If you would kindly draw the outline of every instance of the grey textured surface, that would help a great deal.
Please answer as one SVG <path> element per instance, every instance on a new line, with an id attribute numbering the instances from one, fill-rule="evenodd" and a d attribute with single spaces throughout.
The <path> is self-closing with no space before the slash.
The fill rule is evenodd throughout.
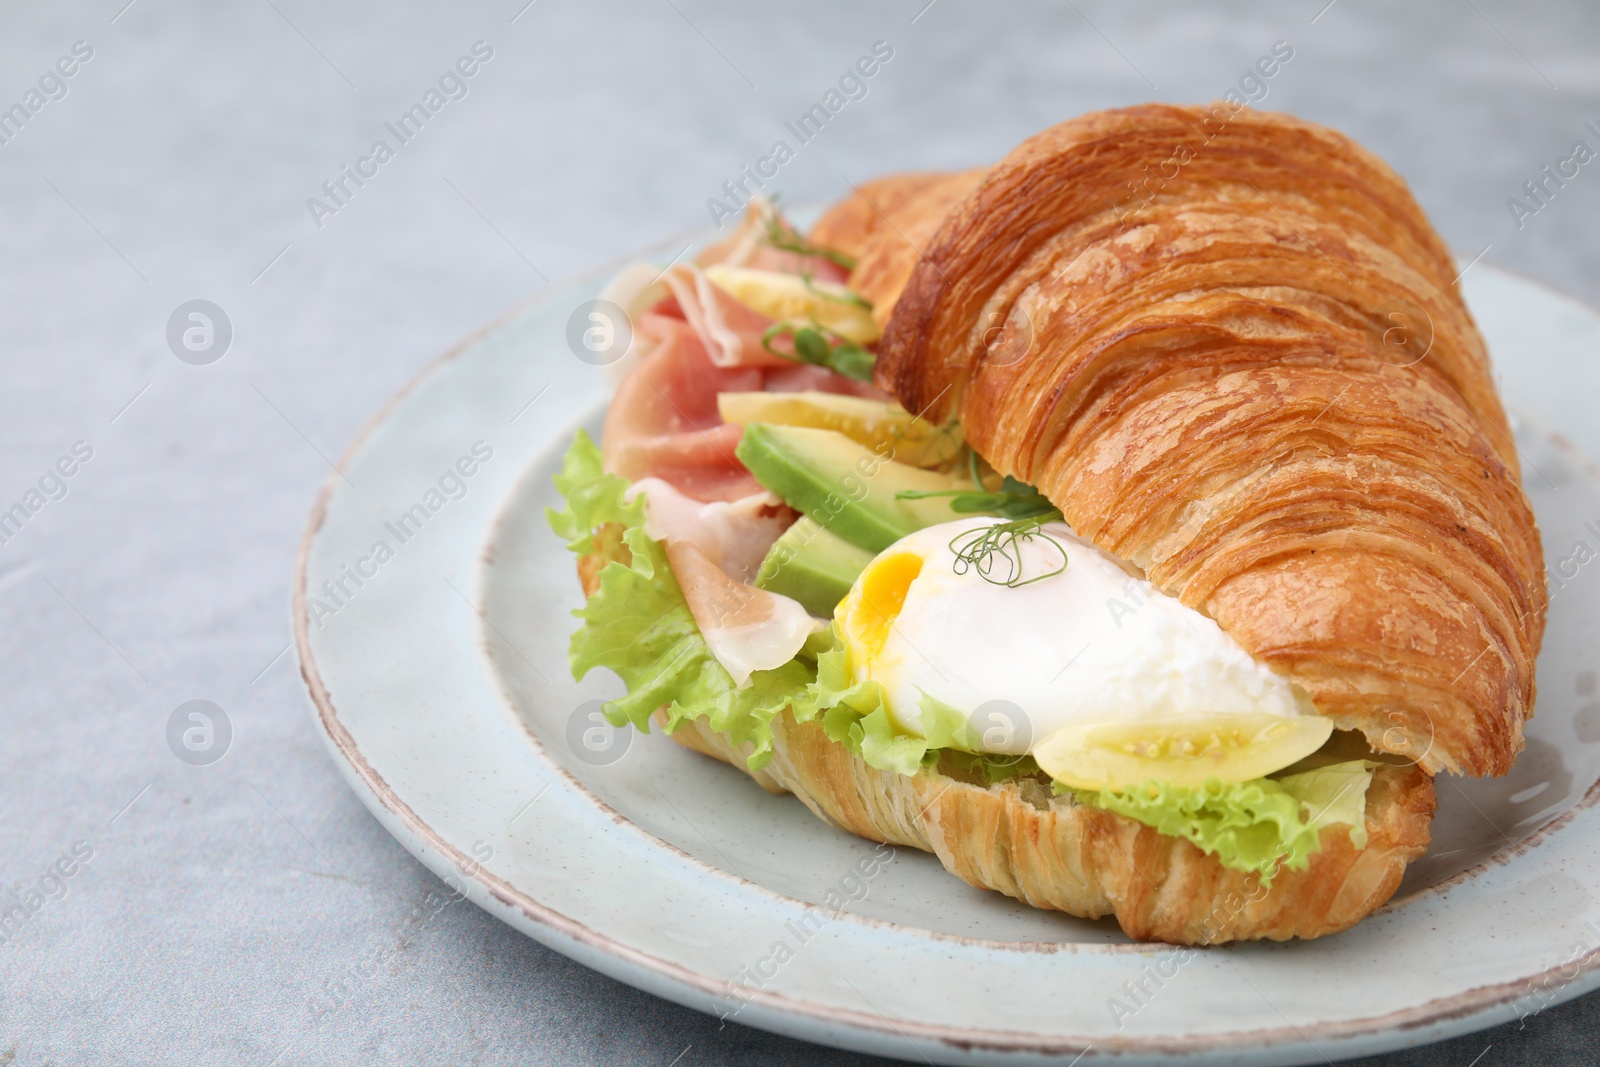
<path id="1" fill-rule="evenodd" d="M 93 855 L 0 949 L 0 1063 L 306 1063 L 841 1064 L 865 1059 L 729 1025 L 618 985 L 539 947 L 467 905 L 431 912 L 435 881 L 383 832 L 343 784 L 314 731 L 287 643 L 286 590 L 296 539 L 327 465 L 385 398 L 452 342 L 551 280 L 707 222 L 705 202 L 879 38 L 896 51 L 869 89 L 781 172 L 791 202 L 827 200 L 864 175 L 989 161 L 1035 130 L 1084 110 L 1148 99 L 1201 100 L 1222 94 L 1277 39 L 1296 49 L 1262 103 L 1343 128 L 1398 166 L 1452 245 L 1600 304 L 1600 174 L 1587 168 L 1519 231 L 1504 201 L 1600 120 L 1600 10 L 1584 0 L 1535 6 L 1492 0 L 1397 6 L 1355 0 L 1161 7 L 1092 3 L 1039 7 L 924 2 L 751 5 L 687 0 L 519 0 L 402 6 L 298 0 L 77 0 L 0 7 L 0 107 L 8 107 L 80 39 L 94 55 L 0 152 L 0 509 L 15 503 L 76 440 L 94 455 L 0 552 L 0 716 L 0 892 L 23 892 L 77 846 Z M 1589 998 L 1507 1027 L 1369 1062 L 1388 1064 L 1588 1064 L 1600 1059 L 1600 1000 Z M 319 229 L 304 203 L 479 39 L 495 54 L 425 130 Z M 235 328 L 231 350 L 209 367 L 179 362 L 164 339 L 168 314 L 193 297 L 221 304 Z M 211 767 L 180 763 L 165 740 L 172 709 L 196 697 L 222 705 L 235 728 L 231 750 Z"/>

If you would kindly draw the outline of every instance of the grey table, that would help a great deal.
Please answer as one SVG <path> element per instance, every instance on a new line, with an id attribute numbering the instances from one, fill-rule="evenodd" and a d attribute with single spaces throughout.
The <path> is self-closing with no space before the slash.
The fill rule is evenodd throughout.
<path id="1" fill-rule="evenodd" d="M 286 593 L 294 546 L 316 487 L 367 416 L 440 350 L 547 282 L 708 222 L 707 202 L 880 39 L 894 58 L 780 174 L 790 202 L 828 200 L 863 175 L 991 161 L 1028 133 L 1085 110 L 1149 99 L 1195 101 L 1223 95 L 1278 40 L 1294 50 L 1258 102 L 1342 127 L 1396 164 L 1453 246 L 1600 304 L 1600 172 L 1587 167 L 1533 215 L 1516 218 L 1506 201 L 1600 122 L 1600 10 L 1582 0 L 1533 7 L 1497 0 L 1391 7 L 1362 0 L 1162 8 L 1089 2 L 1038 8 L 923 1 L 752 6 L 696 0 L 486 0 L 434 6 L 300 0 L 72 0 L 0 6 L 0 109 L 21 103 L 26 118 L 0 116 L 0 512 L 21 501 L 30 519 L 0 542 L 0 908 L 33 891 L 45 901 L 0 942 L 0 1064 L 623 1063 L 862 1063 L 864 1058 L 729 1025 L 616 984 L 536 945 L 469 906 L 430 911 L 437 882 L 380 829 L 342 782 L 313 729 L 288 645 Z M 1389 1064 L 1595 1063 L 1600 1000 L 1589 998 L 1500 1029 L 1371 1062 Z M 198 698 L 224 708 L 233 729 L 224 759 L 203 767 L 178 760 L 167 738 L 173 709 Z M 466 55 L 472 75 L 446 80 L 439 111 L 387 161 L 362 163 L 373 141 Z M 215 302 L 231 323 L 231 341 L 196 336 L 180 361 L 166 336 L 173 311 L 195 298 Z"/>

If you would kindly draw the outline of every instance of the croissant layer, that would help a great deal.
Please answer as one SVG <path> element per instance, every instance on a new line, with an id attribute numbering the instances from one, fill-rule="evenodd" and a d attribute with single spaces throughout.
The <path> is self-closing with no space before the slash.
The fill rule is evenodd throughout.
<path id="1" fill-rule="evenodd" d="M 1366 799 L 1366 846 L 1354 848 L 1347 826 L 1327 826 L 1305 870 L 1281 870 L 1267 887 L 1253 874 L 1230 869 L 1184 839 L 1167 836 L 1131 818 L 1052 796 L 1031 778 L 988 786 L 961 781 L 927 768 L 912 777 L 875 769 L 843 745 L 830 740 L 816 722 L 797 723 L 787 711 L 774 720 L 774 758 L 761 772 L 749 772 L 770 791 L 791 791 L 824 822 L 862 837 L 932 852 L 948 870 L 975 886 L 1000 892 L 1031 905 L 1091 919 L 1112 915 L 1131 938 L 1182 944 L 1210 944 L 1236 940 L 1312 938 L 1349 928 L 1391 897 L 1408 863 L 1426 851 L 1435 799 L 1431 778 L 1415 766 L 1382 766 L 1375 774 Z M 680 728 L 673 737 L 685 746 L 744 768 L 743 753 L 701 719 Z"/>
<path id="2" fill-rule="evenodd" d="M 1180 944 L 1211 944 L 1238 940 L 1312 938 L 1349 928 L 1388 900 L 1398 887 L 1407 864 L 1427 851 L 1435 800 L 1432 778 L 1415 765 L 1378 767 L 1365 797 L 1366 844 L 1355 848 L 1346 826 L 1327 826 L 1305 870 L 1281 870 L 1268 887 L 1252 874 L 1228 868 L 1184 839 L 1167 836 L 1129 817 L 1055 797 L 1036 779 L 1020 779 L 988 786 L 958 779 L 927 767 L 912 777 L 874 768 L 812 721 L 799 723 L 788 710 L 773 719 L 772 759 L 759 771 L 748 768 L 747 752 L 700 718 L 683 723 L 671 736 L 679 745 L 739 768 L 770 794 L 792 793 L 823 822 L 861 837 L 932 852 L 949 871 L 976 887 L 1000 892 L 1037 907 L 1094 920 L 1111 914 L 1131 938 Z M 603 549 L 579 559 L 579 578 L 587 596 L 597 590 Z M 605 526 L 599 536 L 614 543 L 617 526 Z"/>
<path id="3" fill-rule="evenodd" d="M 1086 115 L 1032 137 L 986 173 L 899 176 L 866 185 L 823 217 L 814 233 L 857 259 L 852 281 L 886 324 L 876 378 L 909 409 L 935 419 L 959 416 L 966 437 L 997 470 L 1040 487 L 1079 534 L 1141 569 L 1157 587 L 1212 617 L 1251 654 L 1305 688 L 1321 714 L 1433 772 L 1504 774 L 1521 748 L 1547 606 L 1541 544 L 1483 342 L 1459 295 L 1454 261 L 1396 173 L 1341 134 L 1278 114 L 1154 105 Z"/>

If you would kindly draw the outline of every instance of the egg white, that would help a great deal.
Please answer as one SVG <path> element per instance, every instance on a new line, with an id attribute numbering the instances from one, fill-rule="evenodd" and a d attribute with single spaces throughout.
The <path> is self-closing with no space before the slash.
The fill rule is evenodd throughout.
<path id="1" fill-rule="evenodd" d="M 989 581 L 970 567 L 960 574 L 951 542 L 1002 520 L 986 517 L 955 521 L 917 531 L 884 551 L 878 561 L 902 552 L 917 555 L 923 562 L 880 649 L 847 645 L 853 671 L 882 685 L 889 715 L 903 732 L 924 737 L 920 708 L 925 694 L 969 716 L 986 752 L 1020 754 L 1062 727 L 1091 723 L 1183 718 L 1250 712 L 1289 716 L 1315 713 L 1304 691 L 1257 662 L 1210 618 L 1156 589 L 1059 522 L 1046 525 L 1042 536 L 1018 542 L 1024 578 L 1059 568 L 1063 548 L 1069 561 L 1061 573 L 1015 588 Z M 1004 577 L 1005 563 L 990 578 Z"/>

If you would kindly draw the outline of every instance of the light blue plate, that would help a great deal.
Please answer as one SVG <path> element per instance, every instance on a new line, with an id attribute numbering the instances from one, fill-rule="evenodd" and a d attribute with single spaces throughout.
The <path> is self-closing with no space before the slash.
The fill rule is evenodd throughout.
<path id="1" fill-rule="evenodd" d="M 1464 280 L 1517 420 L 1527 484 L 1556 582 L 1527 752 L 1506 779 L 1440 782 L 1434 849 L 1412 869 L 1394 901 L 1350 932 L 1309 943 L 1243 945 L 1189 952 L 1129 943 L 1114 926 L 1035 910 L 965 885 L 923 853 L 892 852 L 827 828 L 791 798 L 768 796 L 743 775 L 658 737 L 592 734 L 592 700 L 617 693 L 615 678 L 571 682 L 564 652 L 580 596 L 570 558 L 543 522 L 552 473 L 576 425 L 596 426 L 606 395 L 599 371 L 573 358 L 566 341 L 569 314 L 598 291 L 608 272 L 550 289 L 450 353 L 389 404 L 356 441 L 314 509 L 293 582 L 297 649 L 319 723 L 350 784 L 397 840 L 493 915 L 588 966 L 685 1005 L 802 1038 L 921 1063 L 1305 1064 L 1415 1045 L 1513 1019 L 1600 985 L 1599 853 L 1600 670 L 1600 482 L 1583 455 L 1600 455 L 1600 315 L 1527 281 L 1478 264 Z"/>

